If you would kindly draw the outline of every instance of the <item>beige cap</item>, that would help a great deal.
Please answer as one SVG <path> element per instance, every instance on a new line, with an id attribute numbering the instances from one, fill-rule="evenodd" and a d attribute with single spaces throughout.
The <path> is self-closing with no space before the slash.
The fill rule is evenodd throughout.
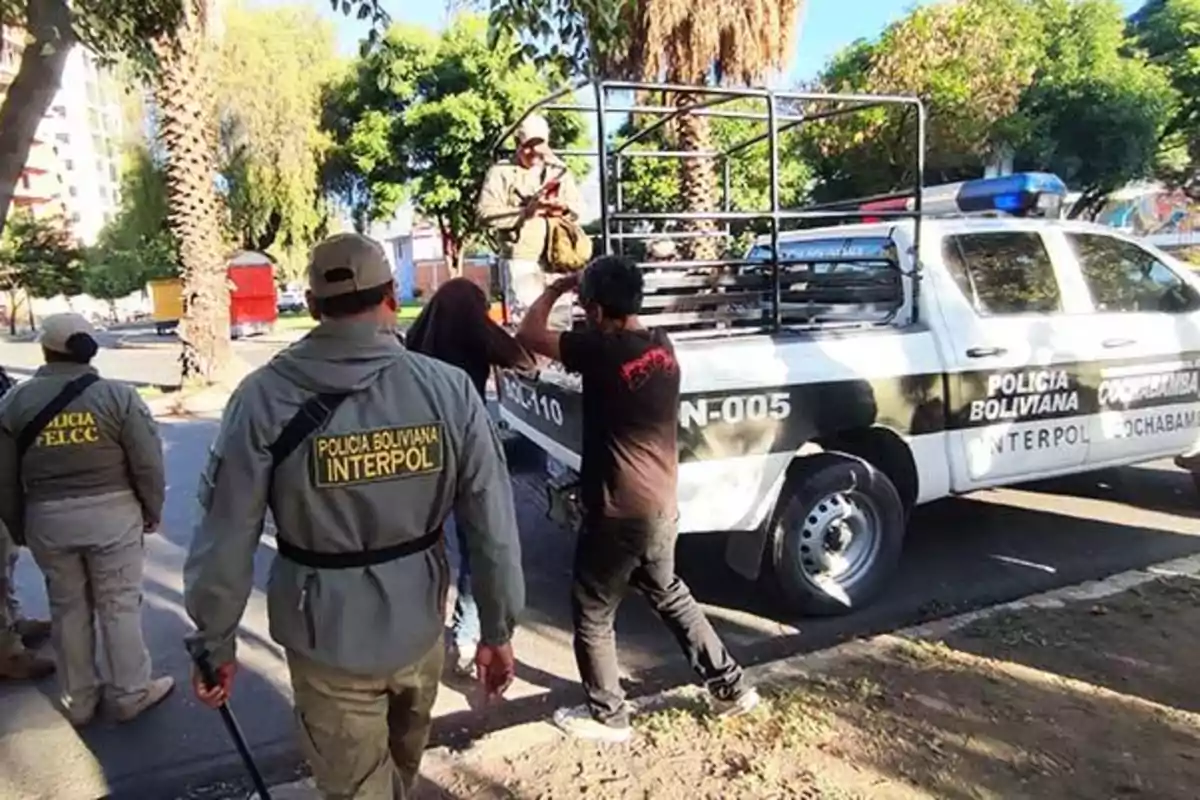
<path id="1" fill-rule="evenodd" d="M 532 140 L 539 141 L 548 147 L 550 138 L 550 130 L 547 120 L 540 115 L 532 114 L 524 119 L 517 128 L 515 133 L 517 144 Z"/>
<path id="2" fill-rule="evenodd" d="M 669 239 L 660 239 L 649 242 L 647 249 L 647 253 L 650 259 L 657 260 L 666 260 L 673 259 L 676 255 L 676 247 L 674 242 Z"/>
<path id="3" fill-rule="evenodd" d="M 39 341 L 44 349 L 57 353 L 71 355 L 67 343 L 75 334 L 85 334 L 95 339 L 96 333 L 95 328 L 81 315 L 69 312 L 50 315 L 42 319 Z"/>
<path id="4" fill-rule="evenodd" d="M 308 265 L 309 288 L 316 298 L 327 298 L 379 287 L 393 280 L 391 269 L 382 246 L 375 240 L 357 233 L 339 233 L 325 239 L 313 248 Z"/>

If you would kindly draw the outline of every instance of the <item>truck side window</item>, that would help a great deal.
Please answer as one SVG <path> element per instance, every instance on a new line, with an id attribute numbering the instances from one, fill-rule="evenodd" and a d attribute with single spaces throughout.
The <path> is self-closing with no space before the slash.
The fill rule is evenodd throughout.
<path id="1" fill-rule="evenodd" d="M 988 232 L 947 236 L 943 243 L 943 260 L 961 291 L 981 316 L 1033 313 L 1052 313 L 1061 310 L 1061 297 L 1049 255 L 1039 234 L 1028 232 Z"/>
<path id="2" fill-rule="evenodd" d="M 1125 241 L 1098 234 L 1066 234 L 1079 261 L 1082 273 L 1091 293 L 1097 311 L 1118 312 L 1184 312 L 1197 308 L 1197 299 L 1193 290 L 1169 268 L 1148 251 Z"/>

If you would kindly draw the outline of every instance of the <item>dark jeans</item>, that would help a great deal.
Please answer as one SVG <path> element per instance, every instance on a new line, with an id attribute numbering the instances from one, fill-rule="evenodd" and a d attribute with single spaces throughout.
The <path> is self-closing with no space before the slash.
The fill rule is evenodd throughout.
<path id="1" fill-rule="evenodd" d="M 590 709 L 596 720 L 613 725 L 628 724 L 616 653 L 614 624 L 616 612 L 630 585 L 644 595 L 677 640 L 692 668 L 716 697 L 730 700 L 740 689 L 742 670 L 726 649 L 687 587 L 675 573 L 676 520 L 662 518 L 650 520 L 592 519 L 584 523 L 577 546 L 572 593 L 575 655 Z"/>

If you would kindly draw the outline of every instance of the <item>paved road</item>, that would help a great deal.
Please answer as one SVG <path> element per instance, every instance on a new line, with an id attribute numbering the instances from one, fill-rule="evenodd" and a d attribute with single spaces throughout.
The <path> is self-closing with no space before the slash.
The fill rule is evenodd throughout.
<path id="1" fill-rule="evenodd" d="M 150 327 L 132 327 L 100 332 L 99 339 L 102 348 L 94 362 L 105 376 L 135 383 L 159 386 L 174 386 L 180 384 L 180 369 L 178 360 L 180 348 L 175 335 L 157 336 Z M 43 362 L 40 348 L 33 342 L 0 338 L 0 364 L 18 377 L 29 374 Z M 280 348 L 279 339 L 251 338 L 232 342 L 235 354 L 250 367 L 261 366 Z"/>
<path id="2" fill-rule="evenodd" d="M 736 578 L 721 566 L 720 537 L 687 537 L 680 545 L 680 569 L 739 658 L 758 661 L 903 624 L 1200 551 L 1200 516 L 1189 478 L 1166 463 L 954 499 L 918 511 L 899 575 L 886 596 L 870 609 L 841 619 L 799 620 L 777 612 L 761 588 Z M 216 714 L 197 707 L 184 690 L 154 713 L 120 729 L 105 722 L 79 735 L 54 711 L 52 681 L 38 685 L 0 685 L 0 797 L 13 800 L 85 800 L 105 795 L 142 800 L 206 795 L 201 787 L 240 773 Z M 439 699 L 435 738 L 455 744 L 507 723 L 543 718 L 557 703 L 577 700 L 566 603 L 572 535 L 547 523 L 535 479 L 518 459 L 514 465 L 530 607 L 515 646 L 522 664 L 511 702 L 487 716 L 471 711 L 463 691 L 448 684 Z M 193 493 L 215 423 L 199 421 L 164 425 L 169 482 L 168 507 L 162 536 L 148 540 L 145 625 L 158 670 L 185 681 L 189 667 L 180 643 L 188 627 L 181 601 L 181 567 L 194 514 Z M 257 582 L 241 632 L 242 664 L 233 705 L 272 778 L 285 779 L 295 767 L 286 673 L 280 653 L 267 634 L 263 588 L 274 542 L 268 536 L 259 550 Z M 622 660 L 635 692 L 649 691 L 688 675 L 673 643 L 644 604 L 631 601 L 619 616 Z M 37 570 L 25 557 L 17 574 L 21 595 L 33 612 L 45 612 L 45 599 Z"/>

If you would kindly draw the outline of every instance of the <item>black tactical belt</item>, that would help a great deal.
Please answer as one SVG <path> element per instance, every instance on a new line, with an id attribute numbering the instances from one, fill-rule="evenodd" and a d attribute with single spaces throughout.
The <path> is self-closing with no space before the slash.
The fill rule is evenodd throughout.
<path id="1" fill-rule="evenodd" d="M 439 528 L 417 539 L 408 540 L 395 545 L 379 549 L 334 553 L 312 551 L 294 546 L 277 537 L 276 541 L 278 554 L 282 557 L 299 565 L 315 569 L 336 570 L 368 567 L 393 561 L 428 550 L 438 543 L 442 536 L 442 530 Z"/>

